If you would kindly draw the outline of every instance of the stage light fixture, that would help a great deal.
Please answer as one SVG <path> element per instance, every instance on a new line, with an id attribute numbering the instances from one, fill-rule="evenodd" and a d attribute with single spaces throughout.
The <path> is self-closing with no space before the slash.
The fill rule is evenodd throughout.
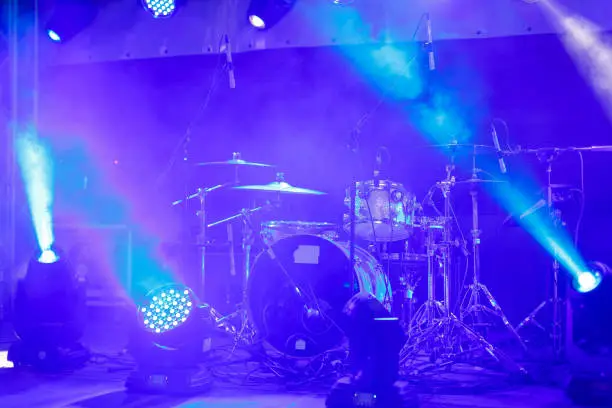
<path id="1" fill-rule="evenodd" d="M 571 379 L 566 388 L 567 396 L 578 406 L 612 406 L 612 370 L 610 364 L 610 350 L 612 350 L 612 326 L 608 324 L 612 310 L 612 279 L 610 279 L 610 267 L 600 262 L 596 262 L 589 265 L 590 270 L 587 277 L 578 278 L 585 289 L 593 289 L 589 291 L 583 290 L 571 294 L 571 346 L 569 356 L 572 373 Z"/>
<path id="2" fill-rule="evenodd" d="M 88 359 L 89 355 L 86 349 L 79 342 L 85 328 L 86 302 L 84 282 L 78 278 L 70 263 L 58 249 L 50 248 L 39 252 L 29 261 L 25 276 L 18 281 L 14 301 L 14 329 L 18 339 L 10 348 L 8 358 L 17 366 L 30 366 L 34 368 L 53 371 L 81 367 Z"/>
<path id="3" fill-rule="evenodd" d="M 589 265 L 589 270 L 578 272 L 572 283 L 575 290 L 581 293 L 588 293 L 598 288 L 602 282 L 606 275 L 610 275 L 611 269 L 606 265 L 600 262 L 594 262 Z"/>
<path id="4" fill-rule="evenodd" d="M 128 350 L 137 362 L 137 368 L 129 376 L 125 385 L 128 390 L 177 394 L 191 394 L 203 391 L 210 387 L 211 377 L 208 370 L 202 366 L 206 353 L 210 350 L 211 334 L 214 329 L 209 306 L 200 302 L 191 289 L 181 284 L 171 284 L 154 289 L 148 293 L 137 311 L 137 316 Z"/>
<path id="5" fill-rule="evenodd" d="M 151 13 L 154 18 L 167 18 L 172 16 L 176 11 L 179 6 L 180 0 L 141 0 L 144 9 Z"/>
<path id="6" fill-rule="evenodd" d="M 45 31 L 50 40 L 59 43 L 64 43 L 73 38 L 92 23 L 96 17 L 98 12 L 98 3 L 94 0 L 57 0 L 50 16 L 45 25 Z"/>
<path id="7" fill-rule="evenodd" d="M 326 408 L 376 407 L 393 408 L 402 408 L 414 406 L 416 401 L 414 395 L 410 395 L 407 391 L 407 384 L 399 381 L 399 354 L 406 340 L 404 333 L 397 318 L 392 317 L 389 311 L 372 295 L 361 293 L 354 296 L 346 305 L 344 311 L 345 319 L 340 324 L 349 340 L 350 357 L 354 375 L 339 380 L 332 389 L 326 401 Z"/>
<path id="8" fill-rule="evenodd" d="M 251 0 L 247 12 L 248 21 L 253 27 L 262 30 L 269 29 L 275 25 L 292 9 L 296 2 L 296 0 Z"/>

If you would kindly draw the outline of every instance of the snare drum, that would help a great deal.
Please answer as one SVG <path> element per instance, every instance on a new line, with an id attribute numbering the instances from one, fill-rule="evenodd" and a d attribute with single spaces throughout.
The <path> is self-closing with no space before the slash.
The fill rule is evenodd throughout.
<path id="1" fill-rule="evenodd" d="M 284 238 L 295 235 L 313 235 L 322 237 L 327 239 L 334 240 L 338 240 L 338 226 L 335 224 L 324 222 L 283 221 L 269 221 L 261 223 L 261 235 L 264 241 L 267 245 L 271 245 L 276 242 Z"/>
<path id="2" fill-rule="evenodd" d="M 411 236 L 416 206 L 416 199 L 415 195 L 407 191 L 402 184 L 386 180 L 372 180 L 357 183 L 357 191 L 355 203 L 355 234 L 359 237 L 368 241 L 377 242 L 389 242 L 403 240 Z M 344 215 L 344 227 L 346 231 L 350 231 L 350 189 L 348 189 L 345 204 L 349 209 Z"/>
<path id="3" fill-rule="evenodd" d="M 295 235 L 280 239 L 256 258 L 247 283 L 247 303 L 250 319 L 260 337 L 273 348 L 286 356 L 298 358 L 316 356 L 324 352 L 341 346 L 345 336 L 337 324 L 343 320 L 343 310 L 347 302 L 357 291 L 374 295 L 390 311 L 393 292 L 381 266 L 372 255 L 362 248 L 356 247 L 355 271 L 351 269 L 348 243 L 333 241 L 313 235 Z"/>

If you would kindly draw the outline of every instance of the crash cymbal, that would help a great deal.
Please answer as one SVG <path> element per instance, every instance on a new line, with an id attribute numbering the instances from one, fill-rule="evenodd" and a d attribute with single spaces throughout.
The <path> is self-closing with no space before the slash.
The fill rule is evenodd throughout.
<path id="1" fill-rule="evenodd" d="M 454 153 L 471 154 L 495 154 L 496 150 L 494 146 L 483 145 L 469 144 L 452 144 L 447 144 L 431 145 L 430 147 L 449 151 Z"/>
<path id="2" fill-rule="evenodd" d="M 195 166 L 231 166 L 252 167 L 260 167 L 267 168 L 276 167 L 273 165 L 260 163 L 250 162 L 240 159 L 230 159 L 232 160 L 213 162 L 204 162 L 196 163 Z"/>
<path id="3" fill-rule="evenodd" d="M 276 193 L 292 194 L 311 195 L 325 195 L 326 193 L 314 190 L 296 187 L 292 186 L 288 183 L 283 181 L 277 181 L 268 184 L 262 185 L 247 185 L 234 187 L 234 189 L 241 190 L 258 191 Z"/>

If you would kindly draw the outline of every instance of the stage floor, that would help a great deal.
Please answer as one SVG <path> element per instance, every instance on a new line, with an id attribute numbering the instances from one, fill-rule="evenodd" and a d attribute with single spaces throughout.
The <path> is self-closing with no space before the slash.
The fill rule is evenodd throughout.
<path id="1" fill-rule="evenodd" d="M 123 383 L 128 372 L 114 372 L 104 365 L 90 365 L 83 369 L 70 374 L 56 375 L 45 375 L 13 369 L 1 369 L 0 374 L 0 407 L 5 408 L 21 407 L 34 408 L 73 407 L 93 408 L 130 407 L 178 407 L 297 408 L 316 408 L 325 406 L 325 392 L 321 387 L 311 390 L 305 388 L 292 392 L 281 391 L 280 386 L 263 385 L 258 387 L 233 385 L 222 382 L 215 383 L 209 393 L 197 397 L 181 398 L 157 395 L 126 393 Z M 561 389 L 549 387 L 508 385 L 498 382 L 494 387 L 490 378 L 484 380 L 483 375 L 450 373 L 436 379 L 437 384 L 417 391 L 420 407 L 470 407 L 479 408 L 520 407 L 562 408 L 572 406 L 565 397 Z"/>
<path id="2" fill-rule="evenodd" d="M 127 393 L 123 385 L 131 367 L 114 361 L 95 359 L 96 363 L 89 363 L 85 368 L 69 374 L 54 375 L 44 374 L 10 368 L 0 368 L 0 408 L 34 408 L 77 407 L 87 408 L 138 407 L 171 407 L 302 408 L 314 408 L 325 407 L 325 396 L 332 384 L 293 388 L 291 392 L 277 382 L 244 385 L 243 376 L 234 375 L 230 382 L 222 378 L 215 381 L 210 392 L 197 397 L 177 398 L 161 395 Z M 560 387 L 537 386 L 511 383 L 505 375 L 475 367 L 457 365 L 451 371 L 416 379 L 410 388 L 417 394 L 420 408 L 453 408 L 457 407 L 484 408 L 515 407 L 556 408 L 573 407 Z M 89 324 L 84 340 L 85 345 L 93 351 L 107 355 L 116 355 L 126 345 L 125 328 L 122 324 L 105 322 Z M 6 326 L 0 328 L 0 350 L 7 350 L 12 337 L 12 331 Z M 229 366 L 224 372 L 231 373 Z M 0 360 L 4 353 L 0 353 Z"/>

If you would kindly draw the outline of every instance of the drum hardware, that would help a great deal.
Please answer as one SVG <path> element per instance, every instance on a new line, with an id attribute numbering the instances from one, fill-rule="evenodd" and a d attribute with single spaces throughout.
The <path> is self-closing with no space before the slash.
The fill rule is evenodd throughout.
<path id="1" fill-rule="evenodd" d="M 476 155 L 473 155 L 472 174 L 471 179 L 456 182 L 456 183 L 470 186 L 470 192 L 472 208 L 472 227 L 471 231 L 472 243 L 472 250 L 473 272 L 472 281 L 463 297 L 460 307 L 460 320 L 464 322 L 472 315 L 472 326 L 475 327 L 489 324 L 485 321 L 487 315 L 499 318 L 507 330 L 511 333 L 521 346 L 523 350 L 527 350 L 526 346 L 519 334 L 510 323 L 502 309 L 486 285 L 481 282 L 480 275 L 481 270 L 480 257 L 481 232 L 479 222 L 478 191 L 479 186 L 490 183 L 499 183 L 503 181 L 480 179 L 478 175 L 482 172 L 476 165 Z M 483 296 L 490 305 L 484 305 L 481 301 Z"/>
<path id="2" fill-rule="evenodd" d="M 437 369 L 448 367 L 461 361 L 470 354 L 476 351 L 482 351 L 510 371 L 522 374 L 527 374 L 524 369 L 491 344 L 486 339 L 455 316 L 450 309 L 450 269 L 451 265 L 450 248 L 455 243 L 451 238 L 451 228 L 449 222 L 445 222 L 442 241 L 438 243 L 433 240 L 428 240 L 428 300 L 415 315 L 409 333 L 409 339 L 402 351 L 400 361 L 406 372 L 417 374 L 432 369 Z M 454 165 L 446 165 L 446 178 L 435 185 L 441 191 L 444 198 L 444 220 L 452 220 L 451 194 L 456 181 L 453 175 Z M 434 271 L 437 267 L 442 269 L 444 288 L 444 301 L 435 299 L 435 292 Z M 429 362 L 422 366 L 418 366 L 418 358 L 421 353 L 429 357 Z"/>
<path id="3" fill-rule="evenodd" d="M 175 206 L 181 204 L 185 202 L 196 198 L 200 198 L 207 195 L 216 190 L 222 189 L 236 184 L 232 182 L 230 183 L 225 183 L 217 185 L 212 187 L 206 188 L 200 188 L 194 193 L 184 198 L 175 201 L 170 205 Z"/>
<path id="4" fill-rule="evenodd" d="M 559 360 L 563 359 L 570 328 L 566 320 L 568 303 L 565 294 L 568 282 L 562 278 L 556 247 L 552 257 L 552 275 L 553 281 L 551 298 L 544 300 L 524 319 L 516 327 L 517 332 L 529 324 L 533 325 L 541 329 L 546 330 L 537 320 L 537 316 L 549 305 L 552 309 L 552 325 L 550 334 L 554 357 Z M 546 164 L 547 181 L 545 204 L 540 201 L 518 217 L 525 218 L 545 205 L 554 228 L 562 228 L 564 224 L 561 211 L 555 205 L 555 191 L 567 187 L 552 183 L 552 165 L 559 155 L 568 152 L 576 152 L 580 154 L 584 152 L 612 152 L 612 146 L 588 146 L 582 147 L 524 149 L 520 148 L 502 153 L 506 155 L 533 154 L 542 162 Z"/>
<path id="5" fill-rule="evenodd" d="M 564 357 L 567 333 L 563 332 L 568 329 L 566 312 L 567 299 L 560 294 L 561 284 L 562 281 L 567 285 L 566 279 L 561 281 L 560 266 L 558 259 L 558 254 L 554 248 L 552 264 L 552 294 L 551 298 L 544 300 L 526 317 L 516 327 L 517 331 L 529 324 L 531 324 L 545 331 L 547 330 L 538 322 L 537 317 L 546 306 L 551 306 L 552 310 L 552 325 L 550 335 L 552 342 L 553 354 L 556 359 L 561 359 Z M 547 180 L 545 205 L 549 216 L 555 229 L 562 228 L 564 224 L 562 219 L 562 215 L 560 210 L 554 206 L 554 194 L 555 186 L 552 182 L 552 165 L 559 154 L 565 151 L 565 149 L 555 149 L 547 149 L 525 150 L 525 152 L 534 152 L 542 162 L 546 163 Z M 605 151 L 608 146 L 598 146 L 602 149 L 595 147 L 582 149 Z"/>
<path id="6" fill-rule="evenodd" d="M 250 209 L 243 208 L 239 213 L 213 223 L 207 225 L 207 229 L 224 224 L 228 225 L 232 221 L 240 219 L 242 222 L 242 247 L 244 255 L 242 270 L 243 285 L 242 290 L 241 303 L 236 311 L 225 316 L 220 315 L 211 306 L 212 315 L 216 322 L 217 326 L 234 335 L 236 344 L 250 344 L 255 334 L 253 329 L 249 324 L 246 307 L 247 285 L 251 269 L 251 252 L 255 237 L 254 231 L 251 220 L 251 215 L 273 207 L 269 202 L 265 205 Z M 234 326 L 232 322 L 235 317 L 239 317 L 240 323 L 239 327 Z"/>

